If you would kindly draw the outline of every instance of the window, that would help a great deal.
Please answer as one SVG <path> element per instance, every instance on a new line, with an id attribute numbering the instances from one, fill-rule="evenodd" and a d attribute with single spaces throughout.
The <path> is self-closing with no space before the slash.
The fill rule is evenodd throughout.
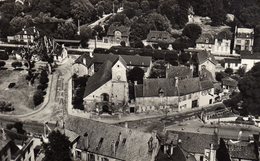
<path id="1" fill-rule="evenodd" d="M 88 154 L 88 161 L 95 161 L 95 155 L 93 154 Z"/>
<path id="2" fill-rule="evenodd" d="M 235 63 L 235 67 L 239 66 L 238 65 L 238 63 Z"/>
<path id="3" fill-rule="evenodd" d="M 109 161 L 109 159 L 107 158 L 102 158 L 101 161 Z"/>
<path id="4" fill-rule="evenodd" d="M 241 40 L 237 40 L 237 43 L 241 43 Z"/>
<path id="5" fill-rule="evenodd" d="M 200 161 L 203 161 L 203 156 L 200 156 Z"/>
<path id="6" fill-rule="evenodd" d="M 188 97 L 188 99 L 191 99 L 191 94 L 189 94 Z"/>
<path id="7" fill-rule="evenodd" d="M 209 104 L 212 104 L 212 99 L 210 99 L 209 102 Z"/>

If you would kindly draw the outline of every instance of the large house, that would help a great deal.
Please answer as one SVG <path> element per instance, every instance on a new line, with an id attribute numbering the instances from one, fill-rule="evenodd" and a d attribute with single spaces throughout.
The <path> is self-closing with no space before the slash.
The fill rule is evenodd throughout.
<path id="1" fill-rule="evenodd" d="M 125 128 L 95 121 L 87 119 L 82 119 L 74 118 L 70 117 L 67 121 L 66 128 L 75 132 L 81 136 L 77 144 L 75 151 L 75 160 L 88 161 L 155 161 L 155 157 L 156 157 L 159 150 L 159 141 L 156 132 L 150 133 L 146 133 L 125 127 Z"/>
<path id="2" fill-rule="evenodd" d="M 92 57 L 87 53 L 85 53 L 78 58 L 73 65 L 73 72 L 78 74 L 79 75 L 92 75 L 99 70 L 100 66 L 107 60 L 113 61 L 118 58 L 118 55 L 115 55 L 111 53 L 109 54 L 94 54 L 94 56 Z M 120 55 L 126 63 L 127 69 L 130 70 L 134 68 L 134 67 L 138 67 L 144 70 L 145 74 L 145 78 L 149 76 L 152 64 L 152 58 L 148 56 L 130 55 Z"/>
<path id="3" fill-rule="evenodd" d="M 226 58 L 224 59 L 225 63 L 224 67 L 225 69 L 229 68 L 234 69 L 232 70 L 237 71 L 241 66 L 241 59 L 239 58 Z"/>
<path id="4" fill-rule="evenodd" d="M 20 160 L 27 161 L 35 161 L 35 156 L 33 144 L 34 141 L 32 139 L 24 140 L 22 144 L 21 145 L 21 141 L 17 140 L 12 140 L 7 136 L 6 135 L 5 131 L 2 129 L 0 133 L 0 160 L 3 161 L 22 161 Z"/>
<path id="5" fill-rule="evenodd" d="M 215 78 L 216 66 L 217 63 L 214 56 L 209 52 L 205 50 L 189 49 L 187 49 L 184 51 L 190 53 L 192 57 L 191 66 L 192 71 L 194 76 L 199 76 L 201 72 L 206 69 L 208 71 L 212 74 L 212 78 Z"/>
<path id="6" fill-rule="evenodd" d="M 151 30 L 147 36 L 147 38 L 144 42 L 143 40 L 144 45 L 148 45 L 152 46 L 154 44 L 162 43 L 169 44 L 173 43 L 175 40 L 169 32 L 165 31 L 155 31 Z"/>
<path id="7" fill-rule="evenodd" d="M 231 46 L 232 34 L 229 29 L 224 29 L 216 35 L 214 35 L 210 33 L 203 33 L 196 41 L 196 49 L 209 51 L 215 56 L 229 56 L 231 53 Z"/>
<path id="8" fill-rule="evenodd" d="M 39 38 L 40 37 L 40 33 L 39 30 L 36 29 L 36 27 L 30 27 L 28 28 L 23 28 L 22 31 L 21 31 L 17 33 L 13 36 L 7 36 L 7 41 L 10 43 L 26 43 L 24 44 L 28 43 L 29 44 L 34 43 L 35 39 Z"/>
<path id="9" fill-rule="evenodd" d="M 252 52 L 254 43 L 254 29 L 248 28 L 240 28 L 236 27 L 235 31 L 234 44 L 233 53 L 240 53 L 242 51 L 248 51 Z"/>
<path id="10" fill-rule="evenodd" d="M 117 46 L 121 45 L 121 42 L 125 42 L 125 45 L 128 46 L 129 46 L 130 42 L 129 44 L 130 27 L 124 26 L 120 25 L 122 26 L 114 25 L 110 25 L 107 32 L 107 36 L 103 37 L 103 39 L 102 40 L 98 40 L 97 38 L 94 40 L 92 39 L 88 41 L 89 47 L 91 49 L 100 48 L 104 48 L 108 49 L 113 46 Z"/>
<path id="11" fill-rule="evenodd" d="M 97 72 L 91 76 L 87 82 L 86 86 L 83 101 L 84 99 L 85 109 L 87 112 L 94 111 L 101 113 L 111 113 L 113 110 L 114 106 L 119 106 L 121 107 L 127 104 L 128 100 L 128 85 L 126 72 L 127 70 L 127 65 L 123 58 L 119 56 L 118 55 L 116 59 L 112 61 L 108 60 L 104 63 L 103 64 Z"/>
<path id="12" fill-rule="evenodd" d="M 251 52 L 247 51 L 243 51 L 245 52 L 241 52 L 241 66 L 245 68 L 246 72 L 250 70 L 251 70 L 255 63 L 256 63 L 260 62 L 260 55 L 259 53 L 255 53 L 251 54 Z"/>
<path id="13" fill-rule="evenodd" d="M 157 110 L 168 109 L 171 111 L 178 111 L 195 108 L 199 106 L 205 106 L 213 103 L 214 97 L 214 87 L 212 82 L 208 80 L 202 81 L 198 78 L 189 78 L 180 80 L 177 78 L 173 79 L 169 78 L 158 78 L 154 79 L 144 79 L 142 85 L 135 85 L 135 101 L 136 107 L 135 111 L 142 112 L 152 110 Z"/>

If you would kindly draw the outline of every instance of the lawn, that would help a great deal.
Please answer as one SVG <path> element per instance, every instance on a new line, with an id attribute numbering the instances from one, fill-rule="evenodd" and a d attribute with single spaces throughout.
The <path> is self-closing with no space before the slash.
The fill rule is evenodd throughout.
<path id="1" fill-rule="evenodd" d="M 1 70 L 0 71 L 0 101 L 7 101 L 11 103 L 15 109 L 12 113 L 13 114 L 24 114 L 33 111 L 34 106 L 33 101 L 33 95 L 36 90 L 36 85 L 32 86 L 29 86 L 26 80 L 26 77 L 27 71 L 23 70 L 21 71 Z M 16 83 L 15 87 L 9 89 L 8 86 L 11 83 Z"/>

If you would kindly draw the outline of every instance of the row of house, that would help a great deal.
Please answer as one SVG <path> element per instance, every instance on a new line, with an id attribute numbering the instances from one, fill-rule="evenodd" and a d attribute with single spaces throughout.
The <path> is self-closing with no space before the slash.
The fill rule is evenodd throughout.
<path id="1" fill-rule="evenodd" d="M 213 74 L 215 74 L 214 69 L 215 63 L 214 58 L 207 52 L 202 51 L 202 53 L 195 55 L 197 64 L 195 62 L 190 68 L 186 67 L 173 67 L 168 64 L 166 78 L 158 78 L 154 79 L 148 78 L 152 64 L 152 58 L 136 55 L 125 55 L 103 54 L 94 54 L 92 57 L 87 54 L 80 56 L 75 62 L 73 66 L 73 71 L 79 75 L 89 75 L 91 76 L 86 84 L 84 96 L 85 111 L 89 112 L 93 111 L 100 112 L 109 112 L 119 108 L 125 107 L 125 110 L 131 113 L 157 110 L 158 111 L 166 108 L 173 111 L 177 111 L 194 108 L 200 106 L 205 106 L 214 103 L 214 87 L 212 82 L 214 79 Z M 134 100 L 129 100 L 129 83 L 127 79 L 127 72 L 134 67 L 138 67 L 144 70 L 145 73 L 142 85 L 134 84 Z M 193 78 L 193 73 L 195 69 L 198 70 L 200 77 Z M 188 73 L 178 73 L 178 69 L 174 68 L 181 68 Z M 129 102 L 131 102 L 131 107 L 129 106 Z"/>

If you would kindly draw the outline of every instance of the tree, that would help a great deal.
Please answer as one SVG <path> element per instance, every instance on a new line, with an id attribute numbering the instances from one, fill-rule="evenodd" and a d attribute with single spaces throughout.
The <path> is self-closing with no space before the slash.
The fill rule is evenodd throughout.
<path id="1" fill-rule="evenodd" d="M 9 59 L 9 55 L 5 52 L 1 52 L 0 55 L 0 60 L 8 60 Z"/>
<path id="2" fill-rule="evenodd" d="M 222 79 L 226 77 L 228 75 L 226 73 L 222 72 L 216 72 L 216 79 L 218 82 L 222 82 Z"/>
<path id="3" fill-rule="evenodd" d="M 186 36 L 191 39 L 191 41 L 195 43 L 195 42 L 199 37 L 202 31 L 201 27 L 199 25 L 195 24 L 187 24 L 184 28 L 182 32 L 182 35 Z"/>
<path id="4" fill-rule="evenodd" d="M 48 77 L 40 77 L 39 83 L 40 82 L 42 84 L 47 84 L 49 81 Z"/>
<path id="5" fill-rule="evenodd" d="M 191 56 L 188 52 L 182 52 L 179 56 L 179 60 L 184 64 L 185 64 L 190 60 Z"/>
<path id="6" fill-rule="evenodd" d="M 142 84 L 143 83 L 144 71 L 144 70 L 138 67 L 135 67 L 129 71 L 128 74 L 128 81 L 129 79 L 132 83 L 133 82 L 137 81 L 138 84 Z"/>
<path id="7" fill-rule="evenodd" d="M 14 67 L 15 69 L 18 68 L 22 67 L 22 63 L 17 61 L 16 61 L 11 64 L 13 68 Z"/>
<path id="8" fill-rule="evenodd" d="M 162 60 L 157 60 L 159 61 L 155 61 L 151 70 L 150 77 L 151 78 L 165 78 L 166 76 L 166 62 Z"/>
<path id="9" fill-rule="evenodd" d="M 44 155 L 45 153 L 44 161 L 70 161 L 72 160 L 70 156 L 71 156 L 70 145 L 71 147 L 71 142 L 70 142 L 68 137 L 63 134 L 58 130 L 55 130 L 50 133 L 48 137 L 49 141 L 49 143 L 43 143 Z"/>
<path id="10" fill-rule="evenodd" d="M 74 19 L 76 20 L 80 20 L 80 22 L 84 24 L 92 22 L 92 21 L 97 19 L 96 12 L 96 11 L 93 5 L 87 0 L 81 1 L 83 0 L 72 0 L 74 1 L 70 1 L 71 5 L 71 14 L 72 14 Z"/>
<path id="11" fill-rule="evenodd" d="M 66 39 L 73 39 L 76 34 L 77 30 L 77 27 L 73 21 L 68 21 L 64 23 L 58 25 L 57 30 L 55 34 L 57 38 Z"/>
<path id="12" fill-rule="evenodd" d="M 220 139 L 220 142 L 219 147 L 216 152 L 216 157 L 218 161 L 231 161 L 229 153 L 224 141 L 221 137 Z"/>
<path id="13" fill-rule="evenodd" d="M 33 97 L 34 105 L 37 106 L 41 104 L 43 102 L 44 98 L 44 96 L 43 98 L 44 94 L 42 90 L 37 90 L 34 95 Z"/>
<path id="14" fill-rule="evenodd" d="M 245 75 L 239 82 L 238 85 L 242 99 L 243 103 L 242 106 L 247 112 L 247 114 L 258 115 L 259 117 L 260 113 L 259 107 L 260 101 L 260 88 L 259 84 L 260 76 L 260 63 L 256 63 L 252 69 L 248 72 Z"/>
<path id="15" fill-rule="evenodd" d="M 7 64 L 3 61 L 0 61 L 0 69 L 6 65 Z"/>
<path id="16" fill-rule="evenodd" d="M 146 17 L 147 24 L 149 24 L 149 28 L 152 30 L 163 31 L 169 30 L 167 29 L 171 28 L 171 24 L 167 17 L 164 16 L 155 12 L 148 14 Z"/>
<path id="17" fill-rule="evenodd" d="M 240 67 L 239 68 L 236 72 L 240 77 L 243 77 L 245 75 L 246 71 L 245 67 L 242 66 Z"/>
<path id="18" fill-rule="evenodd" d="M 231 68 L 226 68 L 225 71 L 225 73 L 229 74 L 227 75 L 232 75 L 233 73 L 233 69 Z"/>

